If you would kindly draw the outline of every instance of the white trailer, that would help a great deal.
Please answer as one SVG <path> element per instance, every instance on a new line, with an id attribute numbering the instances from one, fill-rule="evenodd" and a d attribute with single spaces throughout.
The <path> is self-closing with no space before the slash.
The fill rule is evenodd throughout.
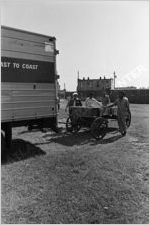
<path id="1" fill-rule="evenodd" d="M 56 83 L 58 76 L 56 73 L 56 55 L 59 53 L 56 49 L 56 38 L 44 35 L 21 30 L 3 26 L 1 28 L 1 126 L 5 133 L 5 137 L 7 145 L 10 146 L 12 133 L 12 127 L 21 126 L 29 126 L 36 124 L 45 127 L 49 127 L 57 131 L 57 90 Z"/>

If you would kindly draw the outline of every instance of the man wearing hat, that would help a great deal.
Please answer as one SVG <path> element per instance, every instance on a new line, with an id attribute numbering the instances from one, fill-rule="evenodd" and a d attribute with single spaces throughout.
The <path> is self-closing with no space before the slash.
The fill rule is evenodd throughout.
<path id="1" fill-rule="evenodd" d="M 65 111 L 67 111 L 68 106 L 69 108 L 69 113 L 70 115 L 71 111 L 70 107 L 73 106 L 82 106 L 81 100 L 78 98 L 78 94 L 75 92 L 74 94 L 73 92 L 73 97 L 69 100 L 71 101 L 67 101 L 69 102 L 67 103 Z"/>

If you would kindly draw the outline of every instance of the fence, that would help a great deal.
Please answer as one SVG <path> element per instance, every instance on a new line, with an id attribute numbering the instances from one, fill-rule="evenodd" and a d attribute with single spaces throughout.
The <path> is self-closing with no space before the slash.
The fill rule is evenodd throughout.
<path id="1" fill-rule="evenodd" d="M 130 103 L 139 104 L 149 104 L 149 89 L 135 89 L 133 90 L 121 90 L 119 91 L 124 91 L 129 100 Z M 85 100 L 86 97 L 88 97 L 90 92 L 88 91 L 79 91 L 78 93 L 81 99 Z M 111 93 L 110 98 L 112 103 L 117 97 L 117 94 L 119 90 L 112 90 Z M 104 92 L 100 90 L 101 91 L 98 91 L 92 92 L 95 98 L 100 99 L 103 95 Z"/>

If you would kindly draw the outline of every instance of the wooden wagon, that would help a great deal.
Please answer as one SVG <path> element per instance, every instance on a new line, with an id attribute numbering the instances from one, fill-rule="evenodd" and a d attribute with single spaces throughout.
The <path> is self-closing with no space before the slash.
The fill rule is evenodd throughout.
<path id="1" fill-rule="evenodd" d="M 117 120 L 117 108 L 115 105 L 114 107 L 105 109 L 105 110 L 101 108 L 95 108 L 79 106 L 72 106 L 70 112 L 71 112 L 66 122 L 66 130 L 69 132 L 78 132 L 82 127 L 86 127 L 90 128 L 91 133 L 93 137 L 97 139 L 101 139 L 106 135 L 108 128 L 109 119 L 112 119 Z M 131 115 L 128 115 L 126 122 L 127 127 L 131 126 L 130 125 L 131 119 Z"/>

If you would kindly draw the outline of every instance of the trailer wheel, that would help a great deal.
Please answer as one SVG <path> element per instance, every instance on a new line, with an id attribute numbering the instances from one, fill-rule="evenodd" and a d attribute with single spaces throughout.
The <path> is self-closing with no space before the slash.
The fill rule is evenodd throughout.
<path id="1" fill-rule="evenodd" d="M 5 136 L 3 132 L 1 130 L 1 156 L 3 156 L 6 150 L 6 145 Z"/>
<path id="2" fill-rule="evenodd" d="M 95 139 L 99 140 L 101 139 L 106 135 L 108 126 L 108 121 L 106 119 L 99 117 L 100 118 L 96 118 L 92 124 L 91 127 L 91 134 Z"/>
<path id="3" fill-rule="evenodd" d="M 8 123 L 5 128 L 5 135 L 6 147 L 10 148 L 12 143 L 12 128 L 11 123 Z"/>

